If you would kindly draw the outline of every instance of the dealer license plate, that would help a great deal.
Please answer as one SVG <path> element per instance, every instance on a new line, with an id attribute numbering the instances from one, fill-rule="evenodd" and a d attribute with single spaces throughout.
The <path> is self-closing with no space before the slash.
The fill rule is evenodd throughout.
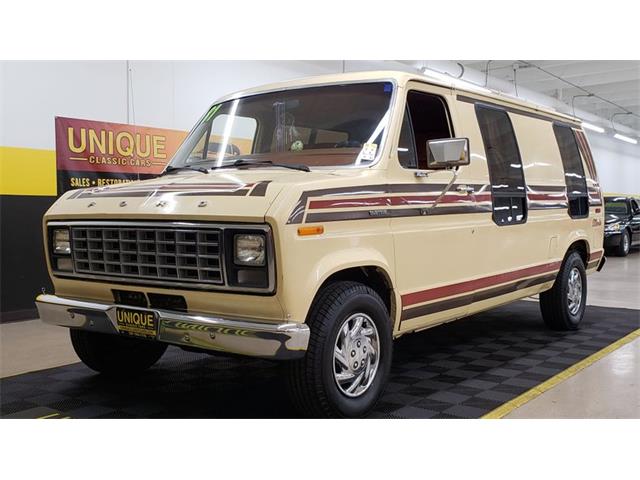
<path id="1" fill-rule="evenodd" d="M 117 327 L 119 332 L 130 335 L 155 338 L 157 333 L 158 325 L 158 319 L 156 314 L 152 311 L 117 307 L 116 312 Z"/>

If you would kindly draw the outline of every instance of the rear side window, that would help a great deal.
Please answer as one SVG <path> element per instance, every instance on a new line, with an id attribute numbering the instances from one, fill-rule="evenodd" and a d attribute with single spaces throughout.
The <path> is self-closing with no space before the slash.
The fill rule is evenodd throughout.
<path id="1" fill-rule="evenodd" d="M 520 154 L 512 124 L 506 111 L 476 103 L 476 113 L 486 153 L 492 192 L 494 222 L 499 225 L 517 224 L 526 222 L 527 210 L 526 188 Z"/>
<path id="2" fill-rule="evenodd" d="M 578 146 L 573 129 L 567 126 L 558 124 L 554 124 L 553 128 L 560 153 L 565 175 L 565 180 L 569 204 L 569 215 L 574 218 L 579 218 L 588 216 L 589 210 L 589 200 L 584 170 Z"/>

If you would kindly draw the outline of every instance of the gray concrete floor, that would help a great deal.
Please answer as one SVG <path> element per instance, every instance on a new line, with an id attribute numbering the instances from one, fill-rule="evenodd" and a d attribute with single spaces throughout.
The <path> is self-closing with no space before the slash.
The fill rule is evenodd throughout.
<path id="1" fill-rule="evenodd" d="M 539 396 L 511 412 L 505 418 L 525 419 L 542 418 L 640 418 L 640 339 L 636 339 L 598 361 Z"/>
<path id="2" fill-rule="evenodd" d="M 511 412 L 506 418 L 640 418 L 640 338 L 608 355 L 546 392 Z M 37 320 L 0 324 L 0 378 L 73 363 L 80 361 L 71 348 L 67 329 L 49 326 Z M 640 310 L 640 251 L 635 248 L 627 258 L 609 257 L 604 270 L 589 277 L 588 303 L 592 305 L 627 308 Z"/>

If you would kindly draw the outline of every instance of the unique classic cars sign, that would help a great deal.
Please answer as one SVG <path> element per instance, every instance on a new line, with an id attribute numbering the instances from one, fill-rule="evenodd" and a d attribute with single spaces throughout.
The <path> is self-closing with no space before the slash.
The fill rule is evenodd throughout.
<path id="1" fill-rule="evenodd" d="M 149 178 L 161 173 L 187 134 L 183 131 L 97 121 L 59 117 L 55 117 L 57 181 L 58 195 L 72 189 L 107 185 Z"/>

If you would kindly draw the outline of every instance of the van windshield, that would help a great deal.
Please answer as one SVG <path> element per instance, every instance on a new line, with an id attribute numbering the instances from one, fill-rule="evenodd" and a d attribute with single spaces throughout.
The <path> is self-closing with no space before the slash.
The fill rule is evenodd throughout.
<path id="1" fill-rule="evenodd" d="M 254 161 L 270 161 L 274 163 L 320 167 L 366 166 L 374 162 L 381 149 L 389 118 L 392 84 L 388 82 L 376 82 L 303 88 L 256 95 L 220 103 L 211 108 L 183 143 L 171 161 L 170 168 L 191 167 L 217 168 L 232 165 L 239 160 Z"/>

